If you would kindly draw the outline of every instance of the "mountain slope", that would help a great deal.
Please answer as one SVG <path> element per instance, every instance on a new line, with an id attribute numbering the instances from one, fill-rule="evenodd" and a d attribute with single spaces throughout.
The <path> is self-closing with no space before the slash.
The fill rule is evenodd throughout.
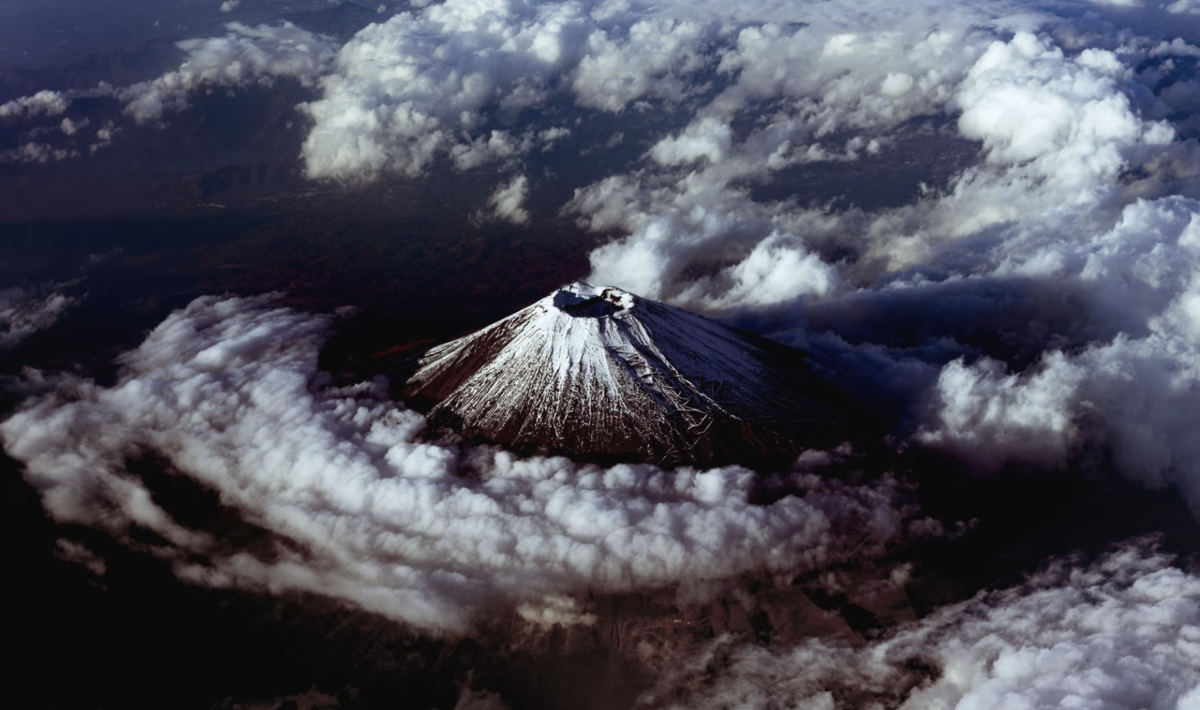
<path id="1" fill-rule="evenodd" d="M 713 463 L 767 457 L 789 457 L 807 447 L 837 445 L 845 433 L 828 419 L 825 409 L 801 394 L 806 389 L 819 387 L 799 352 L 668 305 L 637 297 L 620 290 L 575 283 L 480 331 L 428 351 L 404 390 L 407 397 L 433 405 L 429 412 L 431 424 L 461 431 L 467 438 L 489 440 L 522 450 L 540 450 L 579 456 L 672 463 Z"/>

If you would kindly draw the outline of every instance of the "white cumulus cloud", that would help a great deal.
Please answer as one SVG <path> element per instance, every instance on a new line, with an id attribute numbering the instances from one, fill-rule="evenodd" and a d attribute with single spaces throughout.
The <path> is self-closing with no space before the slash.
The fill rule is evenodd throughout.
<path id="1" fill-rule="evenodd" d="M 270 82 L 276 77 L 291 77 L 310 84 L 324 72 L 333 55 L 334 48 L 324 39 L 285 22 L 278 26 L 249 27 L 237 22 L 228 24 L 229 33 L 222 37 L 186 40 L 179 43 L 180 48 L 187 52 L 187 57 L 180 68 L 151 81 L 137 84 L 117 90 L 117 95 L 126 105 L 125 112 L 139 123 L 160 120 L 166 111 L 177 111 L 187 107 L 188 94 L 204 86 L 242 86 L 257 82 Z"/>
<path id="2" fill-rule="evenodd" d="M 0 119 L 25 120 L 44 115 L 52 116 L 61 114 L 66 111 L 69 105 L 69 98 L 60 92 L 47 90 L 43 90 L 29 96 L 19 98 L 0 105 Z"/>

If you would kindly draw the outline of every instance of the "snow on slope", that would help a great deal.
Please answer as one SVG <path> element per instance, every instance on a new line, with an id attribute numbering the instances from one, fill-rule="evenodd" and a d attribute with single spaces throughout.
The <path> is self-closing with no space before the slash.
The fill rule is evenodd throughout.
<path id="1" fill-rule="evenodd" d="M 799 394 L 805 383 L 815 384 L 801 353 L 673 307 L 641 298 L 615 288 L 599 288 L 580 282 L 568 285 L 523 310 L 480 331 L 428 351 L 408 384 L 406 395 L 438 404 L 429 412 L 432 423 L 462 431 L 467 437 L 486 439 L 517 448 L 546 450 L 575 455 L 597 455 L 670 463 L 708 463 L 750 456 L 788 455 L 808 446 L 837 444 L 844 434 L 821 413 L 823 409 Z"/>

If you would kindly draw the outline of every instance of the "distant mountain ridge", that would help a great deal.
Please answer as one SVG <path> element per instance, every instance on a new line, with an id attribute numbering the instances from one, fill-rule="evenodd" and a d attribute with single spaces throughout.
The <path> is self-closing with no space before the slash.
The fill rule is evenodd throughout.
<path id="1" fill-rule="evenodd" d="M 93 89 L 102 81 L 119 87 L 153 79 L 178 67 L 187 54 L 177 46 L 179 37 L 163 36 L 123 50 L 93 54 L 83 60 L 42 68 L 0 68 L 0 103 L 45 90 L 61 91 Z"/>
<path id="2" fill-rule="evenodd" d="M 404 395 L 429 405 L 431 426 L 452 428 L 469 438 L 496 442 L 523 451 L 535 450 L 578 456 L 673 464 L 709 464 L 766 458 L 790 458 L 805 448 L 837 445 L 847 434 L 829 415 L 836 407 L 809 399 L 809 393 L 830 391 L 809 370 L 803 353 L 671 306 L 645 299 L 615 288 L 598 288 L 579 281 L 482 330 L 428 351 L 407 383 Z"/>
<path id="3" fill-rule="evenodd" d="M 351 2 L 345 2 L 321 10 L 298 12 L 285 15 L 281 18 L 312 33 L 336 37 L 344 43 L 370 24 L 386 20 L 390 15 L 382 15 L 376 11 Z"/>

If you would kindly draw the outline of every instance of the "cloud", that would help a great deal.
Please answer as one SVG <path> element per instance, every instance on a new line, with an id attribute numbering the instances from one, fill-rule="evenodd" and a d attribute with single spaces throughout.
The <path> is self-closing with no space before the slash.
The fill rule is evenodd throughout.
<path id="1" fill-rule="evenodd" d="M 771 181 L 786 168 L 813 162 L 852 161 L 886 152 L 887 133 L 920 116 L 940 116 L 952 109 L 956 88 L 1008 22 L 977 8 L 957 11 L 932 26 L 926 7 L 900 18 L 889 12 L 864 16 L 853 32 L 847 31 L 845 17 L 831 18 L 826 10 L 796 17 L 806 25 L 757 21 L 727 35 L 715 69 L 725 87 L 695 111 L 693 120 L 678 134 L 660 139 L 647 154 L 654 163 L 627 175 L 617 175 L 577 191 L 570 208 L 584 216 L 593 229 L 619 228 L 629 235 L 592 253 L 593 280 L 623 284 L 637 292 L 694 308 L 717 309 L 775 304 L 800 297 L 825 298 L 844 290 L 846 278 L 814 254 L 831 240 L 855 240 L 854 233 L 871 227 L 848 222 L 854 215 L 832 216 L 821 210 L 796 209 L 793 204 L 756 202 L 738 183 Z M 759 288 L 750 275 L 761 273 L 764 260 L 775 258 L 804 267 L 778 270 L 770 288 Z M 870 250 L 870 236 L 863 235 L 855 250 Z M 734 128 L 749 117 L 750 127 Z"/>
<path id="2" fill-rule="evenodd" d="M 523 174 L 515 178 L 509 183 L 498 188 L 489 199 L 489 204 L 492 208 L 494 215 L 498 218 L 506 220 L 514 224 L 521 225 L 528 223 L 530 219 L 529 213 L 522 206 L 528 195 L 528 180 Z"/>
<path id="3" fill-rule="evenodd" d="M 164 112 L 182 110 L 188 106 L 188 95 L 202 87 L 241 87 L 255 83 L 269 83 L 278 77 L 291 77 L 306 85 L 315 81 L 326 69 L 333 56 L 334 47 L 325 39 L 285 22 L 275 27 L 264 25 L 252 28 L 237 22 L 227 24 L 229 32 L 224 37 L 185 40 L 177 44 L 188 54 L 180 68 L 151 81 L 137 84 L 119 90 L 115 93 L 126 104 L 124 112 L 139 123 L 161 120 Z"/>
<path id="4" fill-rule="evenodd" d="M 894 444 L 935 448 L 993 476 L 1010 468 L 1115 472 L 1150 488 L 1175 487 L 1200 512 L 1200 250 L 1200 160 L 1195 37 L 1181 20 L 1195 3 L 1045 3 L 849 2 L 532 3 L 515 0 L 425 2 L 361 32 L 340 49 L 295 28 L 231 27 L 226 37 L 190 41 L 185 65 L 153 82 L 109 91 L 136 121 L 156 122 L 200 91 L 289 77 L 319 88 L 302 157 L 312 178 L 357 180 L 494 166 L 487 216 L 529 225 L 528 191 L 576 140 L 610 151 L 563 208 L 583 228 L 616 236 L 590 253 L 591 280 L 712 314 L 807 349 L 818 367 L 863 400 L 895 414 Z M 627 465 L 608 468 L 427 440 L 423 417 L 387 399 L 382 382 L 336 389 L 315 364 L 329 320 L 278 307 L 268 299 L 202 299 L 172 316 L 122 360 L 123 374 L 111 388 L 66 375 L 44 384 L 0 429 L 6 452 L 23 463 L 54 519 L 94 527 L 172 561 L 179 577 L 204 586 L 316 591 L 428 630 L 463 633 L 496 608 L 546 626 L 595 623 L 584 594 L 667 589 L 686 597 L 749 575 L 785 579 L 859 554 L 875 558 L 902 535 L 944 535 L 939 520 L 906 521 L 913 511 L 890 479 L 855 486 L 794 471 L 790 480 L 803 494 L 756 506 L 754 477 L 738 466 L 702 472 Z M 1060 560 L 1019 588 L 989 592 L 853 647 L 821 638 L 790 649 L 753 647 L 728 637 L 665 676 L 650 703 L 705 706 L 884 707 L 1186 707 L 1199 702 L 1200 579 L 1142 544 L 1090 565 Z M 201 483 L 270 541 L 251 552 L 180 522 L 130 464 L 141 456 Z M 20 122 L 63 114 L 72 94 L 41 94 L 0 106 L 0 117 Z M 904 204 L 874 199 L 892 179 L 920 185 Z M 814 199 L 796 175 L 846 185 Z M 87 551 L 64 545 L 62 555 L 88 563 Z M 1154 16 L 1174 21 L 1166 35 L 1149 25 Z M 25 332 L 12 315 L 0 336 Z M 107 123 L 96 134 L 104 144 L 118 128 Z M 29 155 L 56 150 L 30 141 Z"/>
<path id="5" fill-rule="evenodd" d="M 1029 33 L 1020 33 L 1008 42 L 994 42 L 969 72 L 956 99 L 962 111 L 957 122 L 964 137 L 981 140 L 990 162 L 1014 164 L 1037 160 L 1046 161 L 1038 167 L 1050 177 L 1067 185 L 1092 184 L 1099 180 L 1111 179 L 1143 144 L 1157 146 L 1169 144 L 1175 135 L 1168 124 L 1142 120 L 1119 88 L 1131 71 L 1113 52 L 1087 49 L 1070 61 L 1060 49 Z"/>
<path id="6" fill-rule="evenodd" d="M 1119 223 L 1106 233 L 1069 241 L 1049 235 L 1017 240 L 998 249 L 1005 256 L 995 270 L 1077 285 L 1097 311 L 1090 317 L 1119 324 L 1125 332 L 1070 354 L 1051 348 L 1030 372 L 1007 374 L 1001 364 L 985 359 L 968 367 L 959 361 L 948 365 L 939 378 L 935 420 L 919 436 L 927 442 L 950 446 L 976 462 L 985 458 L 997 464 L 1021 458 L 1061 468 L 1081 447 L 1100 444 L 1124 474 L 1155 488 L 1168 484 L 1180 485 L 1194 508 L 1200 511 L 1200 451 L 1186 427 L 1200 412 L 1195 396 L 1200 382 L 1200 203 L 1178 197 L 1128 205 Z"/>
<path id="7" fill-rule="evenodd" d="M 987 359 L 967 367 L 960 358 L 941 370 L 938 382 L 938 426 L 918 434 L 924 442 L 951 447 L 981 468 L 995 470 L 1007 463 L 1009 458 L 1028 459 L 1032 462 L 1057 468 L 1064 467 L 1078 431 L 1073 411 L 1075 395 L 1085 374 L 1083 368 L 1057 352 L 1045 357 L 1037 372 L 1019 376 L 1006 374 L 1001 363 Z"/>
<path id="8" fill-rule="evenodd" d="M 166 542 L 152 550 L 173 561 L 181 578 L 203 585 L 306 590 L 337 597 L 427 630 L 463 631 L 482 610 L 518 606 L 528 619 L 586 619 L 586 609 L 573 609 L 577 593 L 720 586 L 746 573 L 790 579 L 795 573 L 848 555 L 875 555 L 899 535 L 909 508 L 897 483 L 888 477 L 859 487 L 798 472 L 791 485 L 807 493 L 762 506 L 749 502 L 756 475 L 739 467 L 668 471 L 641 464 L 604 468 L 556 458 L 519 458 L 505 451 L 424 441 L 424 417 L 386 399 L 380 382 L 335 389 L 316 367 L 317 353 L 330 320 L 273 306 L 269 298 L 233 299 L 202 298 L 165 320 L 138 349 L 121 357 L 124 374 L 111 389 L 67 377 L 54 392 L 33 399 L 0 426 L 6 452 L 24 464 L 49 513 L 59 522 L 93 526 L 137 547 L 133 528 L 150 529 Z M 131 474 L 126 462 L 147 454 L 213 490 L 246 520 L 287 541 L 267 556 L 231 548 L 212 533 L 187 528 L 156 502 L 152 488 Z M 863 529 L 871 530 L 871 540 L 860 550 Z"/>
<path id="9" fill-rule="evenodd" d="M 686 663 L 675 665 L 642 702 L 669 707 L 789 707 L 829 710 L 860 707 L 937 708 L 1021 707 L 1026 708 L 1092 707 L 1167 710 L 1190 708 L 1200 697 L 1200 578 L 1142 544 L 1133 544 L 1087 567 L 1070 560 L 1058 560 L 1018 588 L 984 593 L 967 602 L 948 607 L 861 648 L 827 640 L 813 640 L 789 649 L 768 649 L 721 638 Z"/>
<path id="10" fill-rule="evenodd" d="M 17 163 L 46 163 L 55 162 L 78 156 L 77 152 L 63 148 L 58 148 L 46 143 L 29 142 L 21 145 L 17 148 L 0 151 L 0 163 L 10 162 Z"/>
<path id="11" fill-rule="evenodd" d="M 44 90 L 32 95 L 19 98 L 0 105 L 0 119 L 18 120 L 23 121 L 44 115 L 49 116 L 59 115 L 66 111 L 69 105 L 69 100 L 62 92 Z"/>
<path id="12" fill-rule="evenodd" d="M 307 107 L 316 123 L 304 151 L 310 177 L 373 178 L 390 171 L 416 177 L 429 167 L 440 153 L 475 143 L 495 129 L 488 125 L 534 115 L 527 110 L 564 97 L 579 109 L 618 114 L 631 105 L 648 106 L 647 100 L 671 107 L 707 90 L 716 64 L 722 24 L 618 11 L 610 4 L 451 0 L 415 13 L 403 13 L 359 33 L 340 50 L 334 73 L 323 81 L 324 96 Z"/>
<path id="13" fill-rule="evenodd" d="M 1200 14 L 1200 3 L 1195 0 L 1178 0 L 1166 7 L 1167 12 L 1174 14 Z"/>
<path id="14" fill-rule="evenodd" d="M 255 84 L 269 85 L 279 77 L 288 77 L 311 86 L 326 70 L 334 55 L 334 47 L 328 38 L 314 35 L 285 22 L 275 27 L 263 25 L 253 28 L 235 22 L 227 25 L 229 33 L 223 37 L 183 40 L 177 45 L 188 54 L 180 67 L 153 80 L 118 88 L 103 82 L 90 90 L 44 91 L 0 105 L 0 121 L 24 122 L 64 113 L 75 98 L 114 98 L 124 105 L 124 114 L 140 124 L 160 122 L 167 113 L 185 110 L 193 93 L 218 88 L 242 88 Z M 15 148 L 0 151 L 0 162 L 45 163 L 80 156 L 80 150 L 27 140 L 46 127 L 33 128 L 24 143 Z M 122 129 L 108 119 L 97 131 L 97 141 L 87 148 L 90 155 L 110 144 L 114 135 Z M 65 136 L 74 137 L 90 124 L 90 120 L 64 117 L 57 126 Z"/>
<path id="15" fill-rule="evenodd" d="M 240 5 L 240 0 L 224 0 L 220 6 L 219 11 L 226 13 L 231 12 Z"/>
<path id="16" fill-rule="evenodd" d="M 184 40 L 176 44 L 188 54 L 180 67 L 153 80 L 118 88 L 101 81 L 94 89 L 63 92 L 44 91 L 0 105 L 0 119 L 29 120 L 43 115 L 54 116 L 66 111 L 72 99 L 82 97 L 115 97 L 125 104 L 124 113 L 139 123 L 159 121 L 166 112 L 183 110 L 188 107 L 188 95 L 205 87 L 243 87 L 256 83 L 270 84 L 276 77 L 291 77 L 309 86 L 325 72 L 333 57 L 335 48 L 329 40 L 284 22 L 277 26 L 261 25 L 253 28 L 233 21 L 225 26 L 230 31 L 223 37 Z"/>
<path id="17" fill-rule="evenodd" d="M 78 121 L 73 121 L 68 117 L 61 121 L 60 128 L 65 135 L 69 136 L 73 136 L 80 131 L 90 125 L 90 120 L 86 118 Z"/>
<path id="18" fill-rule="evenodd" d="M 332 73 L 322 80 L 323 98 L 306 106 L 315 123 L 303 149 L 310 177 L 373 177 L 386 170 L 414 176 L 420 174 L 438 153 L 459 144 L 459 134 L 467 136 L 465 143 L 470 146 L 485 122 L 480 113 L 486 106 L 514 113 L 544 100 L 547 78 L 578 60 L 576 50 L 587 21 L 576 6 L 546 5 L 539 8 L 525 3 L 452 0 L 415 13 L 401 13 L 382 23 L 367 27 L 341 48 Z"/>
<path id="19" fill-rule="evenodd" d="M 80 543 L 65 539 L 57 539 L 56 544 L 56 556 L 65 561 L 80 565 L 97 577 L 103 577 L 108 569 L 105 561 L 86 546 Z"/>
<path id="20" fill-rule="evenodd" d="M 44 330 L 54 325 L 62 314 L 78 301 L 74 298 L 63 294 L 58 290 L 68 284 L 46 284 L 39 286 L 17 286 L 0 290 L 0 350 L 12 348 L 37 331 Z"/>
<path id="21" fill-rule="evenodd" d="M 82 132 L 92 124 L 89 118 L 75 119 L 64 117 L 57 124 L 37 126 L 20 135 L 18 147 L 0 151 L 0 164 L 7 163 L 46 164 L 79 157 L 78 138 L 82 138 Z"/>
<path id="22" fill-rule="evenodd" d="M 709 117 L 688 126 L 680 136 L 663 139 L 651 149 L 650 156 L 657 163 L 668 166 L 685 164 L 702 159 L 715 163 L 722 161 L 730 149 L 733 137 L 732 128 L 725 123 L 714 118 Z"/>
<path id="23" fill-rule="evenodd" d="M 110 120 L 105 122 L 101 127 L 96 130 L 96 142 L 89 146 L 89 151 L 92 155 L 97 151 L 107 146 L 111 145 L 116 134 L 123 130 L 116 126 L 114 122 Z"/>
<path id="24" fill-rule="evenodd" d="M 286 75 L 320 88 L 323 95 L 303 108 L 314 121 L 303 150 L 309 176 L 366 180 L 390 172 L 417 177 L 437 164 L 463 171 L 495 163 L 514 178 L 495 186 L 487 207 L 493 216 L 523 225 L 533 218 L 525 207 L 535 157 L 602 114 L 606 133 L 645 150 L 601 179 L 578 188 L 565 209 L 587 228 L 619 235 L 590 253 L 591 280 L 745 323 L 764 317 L 775 337 L 820 349 L 830 372 L 849 367 L 850 389 L 888 392 L 909 410 L 900 434 L 955 453 L 985 469 L 1016 462 L 1061 468 L 1098 449 L 1129 477 L 1152 484 L 1200 488 L 1196 449 L 1176 423 L 1196 416 L 1186 394 L 1196 388 L 1196 249 L 1190 236 L 1200 194 L 1193 69 L 1200 50 L 1187 39 L 1122 27 L 1117 19 L 1013 2 L 891 6 L 835 2 L 798 8 L 765 2 L 740 4 L 532 3 L 515 0 L 451 0 L 410 10 L 367 28 L 339 49 L 291 25 L 251 28 L 231 23 L 227 36 L 181 43 L 189 57 L 178 70 L 141 85 L 93 91 L 120 98 L 137 121 L 157 121 L 204 87 L 241 86 Z M 835 206 L 756 196 L 758 186 L 782 187 L 803 166 L 845 164 L 857 173 L 886 170 L 901 139 L 935 147 L 951 140 L 978 148 L 977 160 L 899 207 Z M 0 106 L 0 115 L 21 120 L 64 112 L 72 95 L 45 92 Z M 10 162 L 47 162 L 73 156 L 75 149 L 30 140 L 0 157 Z M 899 334 L 886 315 L 937 311 L 915 333 Z M 631 118 L 659 106 L 674 122 L 649 134 Z M 1032 322 L 1014 324 L 997 314 L 1018 301 Z M 1176 4 L 1148 3 L 1137 16 L 1177 12 Z M 104 124 L 91 151 L 108 143 L 118 128 Z M 1004 329 L 983 345 L 978 320 Z M 1119 391 L 1138 406 L 1123 406 L 1105 392 Z M 85 124 L 66 117 L 62 131 L 78 131 Z M 959 299 L 953 313 L 938 300 L 947 294 Z"/>
<path id="25" fill-rule="evenodd" d="M 736 262 L 752 258 L 757 245 L 788 232 L 797 262 L 824 247 L 851 251 L 863 257 L 851 268 L 814 283 L 831 285 L 855 279 L 867 286 L 884 270 L 937 261 L 940 249 L 954 256 L 955 243 L 1005 223 L 1078 219 L 1082 228 L 1110 225 L 1127 198 L 1118 179 L 1130 164 L 1142 164 L 1172 152 L 1173 131 L 1167 123 L 1142 118 L 1125 94 L 1131 71 L 1110 52 L 1089 49 L 1073 59 L 1032 34 L 1021 32 L 1008 42 L 990 40 L 976 28 L 973 35 L 923 36 L 906 50 L 892 32 L 884 49 L 861 37 L 825 40 L 822 58 L 805 59 L 819 68 L 827 53 L 840 71 L 823 86 L 806 73 L 803 84 L 772 83 L 748 73 L 771 70 L 774 54 L 798 44 L 774 31 L 769 42 L 759 29 L 753 40 L 741 39 L 750 67 L 680 135 L 662 140 L 649 153 L 655 162 L 670 168 L 703 157 L 707 163 L 681 177 L 648 169 L 610 178 L 578 191 L 571 208 L 587 217 L 593 229 L 620 227 L 630 235 L 592 253 L 593 279 L 603 283 L 629 272 L 626 261 L 652 259 L 643 279 L 629 285 L 692 307 L 707 308 L 767 303 L 748 289 L 741 300 L 729 295 L 737 280 L 726 266 L 724 278 L 677 283 L 677 274 L 706 270 L 698 257 Z M 913 205 L 868 216 L 853 211 L 837 214 L 753 201 L 748 192 L 730 186 L 740 180 L 770 180 L 777 170 L 806 161 L 838 159 L 818 143 L 804 148 L 802 141 L 829 131 L 863 127 L 882 132 L 846 141 L 842 159 L 856 160 L 865 152 L 886 155 L 886 131 L 920 112 L 932 116 L 957 111 L 961 136 L 982 142 L 987 162 L 960 175 L 944 193 Z M 864 101 L 862 87 L 896 84 L 896 71 L 880 75 L 875 53 L 926 58 L 944 82 L 910 91 L 906 111 Z M 710 111 L 737 112 L 749 99 L 787 98 L 821 96 L 820 114 L 786 114 L 737 143 L 732 140 L 733 117 L 717 118 Z M 793 294 L 831 296 L 840 290 L 816 286 L 798 271 Z M 956 54 L 961 63 L 952 74 L 939 55 L 964 41 L 973 42 Z M 821 43 L 807 26 L 794 32 L 806 48 Z M 666 215 L 681 212 L 689 216 L 664 230 L 659 226 Z M 688 208 L 704 203 L 702 231 Z M 854 85 L 850 102 L 838 99 L 845 81 Z M 857 71 L 869 71 L 873 76 L 856 78 Z"/>
<path id="26" fill-rule="evenodd" d="M 726 10 L 696 12 L 693 6 L 671 5 L 632 9 L 617 3 L 531 3 L 520 1 L 451 0 L 410 13 L 403 13 L 361 32 L 341 49 L 333 73 L 323 81 L 324 97 L 308 106 L 316 125 L 304 149 L 310 177 L 372 178 L 389 171 L 414 176 L 427 169 L 438 154 L 487 135 L 489 122 L 511 120 L 523 110 L 566 99 L 578 110 L 620 114 L 629 107 L 678 106 L 729 85 L 708 106 L 725 119 L 757 102 L 782 96 L 797 100 L 789 114 L 797 132 L 825 134 L 844 126 L 894 125 L 948 101 L 956 78 L 974 58 L 962 49 L 963 39 L 986 33 L 974 27 L 995 20 L 997 13 L 980 7 L 946 13 L 946 8 L 923 7 L 901 15 L 863 16 L 860 34 L 845 33 L 843 19 L 815 18 L 809 28 L 752 18 L 755 10 L 748 10 L 742 26 L 728 24 Z M 673 159 L 666 144 L 659 151 L 664 160 L 688 160 L 686 151 Z M 1027 21 L 996 22 L 996 30 L 1028 25 Z M 947 30 L 929 32 L 936 11 Z M 764 3 L 750 4 L 764 15 L 778 15 Z M 796 65 L 806 65 L 805 72 L 790 71 Z M 703 120 L 692 132 L 705 132 Z"/>
<path id="27" fill-rule="evenodd" d="M 610 25 L 601 20 L 587 38 L 586 52 L 573 74 L 572 88 L 579 105 L 618 113 L 634 101 L 648 96 L 678 103 L 701 88 L 687 79 L 713 62 L 709 52 L 714 29 L 706 24 L 667 17 L 654 17 L 632 23 L 627 29 Z M 603 16 L 603 6 L 591 14 L 596 19 Z M 619 13 L 605 18 L 611 21 L 621 18 Z"/>
<path id="28" fill-rule="evenodd" d="M 492 130 L 488 137 L 480 136 L 468 143 L 459 143 L 450 149 L 449 154 L 454 165 L 459 170 L 469 170 L 492 162 L 513 158 L 530 152 L 537 148 L 544 152 L 551 149 L 556 142 L 570 135 L 570 130 L 562 127 L 557 127 L 539 131 L 535 130 L 528 130 L 518 137 L 506 131 Z"/>
<path id="29" fill-rule="evenodd" d="M 984 470 L 1016 463 L 1057 468 L 1098 460 L 1149 486 L 1177 485 L 1200 511 L 1200 456 L 1182 424 L 1199 416 L 1194 394 L 1200 386 L 1194 225 L 1200 224 L 1200 184 L 1188 164 L 1198 148 L 1194 139 L 1183 140 L 1171 117 L 1191 111 L 1185 78 L 1162 81 L 1182 61 L 1193 62 L 1189 43 L 1139 36 L 1119 48 L 1114 37 L 1094 36 L 1069 51 L 1058 43 L 1075 18 L 1042 16 L 999 4 L 990 17 L 977 8 L 971 23 L 942 22 L 936 30 L 920 12 L 883 30 L 879 14 L 850 31 L 826 15 L 801 28 L 764 24 L 743 28 L 717 68 L 732 78 L 679 132 L 659 140 L 636 167 L 578 190 L 568 208 L 590 229 L 625 233 L 591 253 L 592 279 L 749 323 L 767 310 L 775 338 L 819 348 L 842 381 L 862 377 L 858 391 L 882 390 L 906 397 L 917 421 L 915 441 L 950 450 Z M 770 183 L 802 161 L 858 160 L 887 153 L 892 134 L 918 116 L 980 146 L 981 160 L 906 206 L 868 211 L 761 201 L 746 184 Z M 1031 323 L 998 322 L 1005 330 L 986 335 L 978 323 L 1032 297 Z M 885 315 L 907 311 L 944 314 L 899 333 Z M 955 289 L 974 298 L 953 316 L 937 299 Z M 893 376 L 920 371 L 907 395 L 893 389 Z M 750 108 L 774 110 L 747 129 L 741 116 Z M 830 135 L 842 136 L 840 157 L 825 148 Z M 809 316 L 820 316 L 829 333 L 811 333 Z M 827 15 L 846 11 L 834 2 L 821 6 Z M 909 339 L 905 347 L 888 348 L 897 337 Z M 798 64 L 807 71 L 777 71 Z"/>

